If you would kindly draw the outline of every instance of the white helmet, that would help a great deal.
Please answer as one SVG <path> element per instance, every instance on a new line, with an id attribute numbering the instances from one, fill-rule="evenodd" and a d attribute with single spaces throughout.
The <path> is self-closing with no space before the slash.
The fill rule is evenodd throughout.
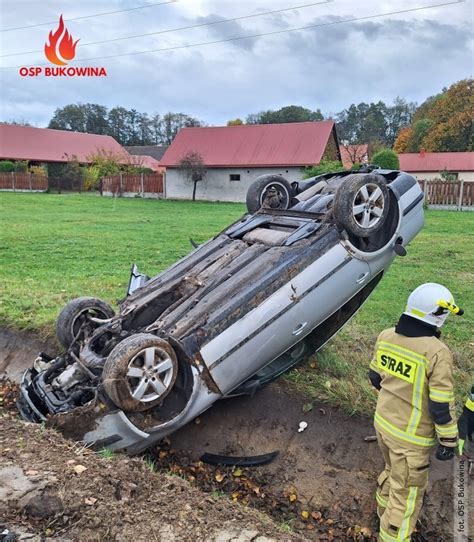
<path id="1" fill-rule="evenodd" d="M 444 324 L 449 312 L 460 315 L 464 312 L 455 305 L 453 296 L 447 288 L 437 283 L 425 283 L 414 290 L 409 296 L 404 314 L 433 325 L 439 328 Z"/>

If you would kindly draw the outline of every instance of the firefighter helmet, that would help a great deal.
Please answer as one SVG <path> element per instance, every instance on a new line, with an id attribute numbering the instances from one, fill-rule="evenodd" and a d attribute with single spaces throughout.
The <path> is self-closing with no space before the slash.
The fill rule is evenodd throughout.
<path id="1" fill-rule="evenodd" d="M 410 295 L 408 299 L 405 314 L 434 326 L 441 327 L 444 323 L 449 313 L 462 314 L 463 311 L 456 306 L 451 292 L 445 286 L 435 283 L 425 283 L 416 288 Z"/>

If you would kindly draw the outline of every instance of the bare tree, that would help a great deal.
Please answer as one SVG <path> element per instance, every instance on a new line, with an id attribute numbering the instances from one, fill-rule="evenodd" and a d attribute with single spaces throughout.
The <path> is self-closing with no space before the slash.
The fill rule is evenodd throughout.
<path id="1" fill-rule="evenodd" d="M 356 164 L 361 164 L 367 162 L 368 158 L 368 145 L 364 144 L 348 144 L 347 142 L 343 142 L 341 145 L 347 153 L 347 157 L 353 165 Z"/>
<path id="2" fill-rule="evenodd" d="M 178 170 L 185 178 L 187 183 L 192 183 L 193 185 L 192 201 L 195 201 L 197 188 L 197 183 L 205 181 L 205 165 L 202 157 L 200 153 L 196 151 L 189 151 L 182 156 L 178 164 Z"/>

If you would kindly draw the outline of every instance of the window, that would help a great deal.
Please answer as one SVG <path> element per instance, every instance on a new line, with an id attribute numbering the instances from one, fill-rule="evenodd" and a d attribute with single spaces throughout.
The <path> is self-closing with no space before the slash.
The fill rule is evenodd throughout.
<path id="1" fill-rule="evenodd" d="M 230 181 L 240 181 L 241 177 L 240 174 L 230 174 Z"/>

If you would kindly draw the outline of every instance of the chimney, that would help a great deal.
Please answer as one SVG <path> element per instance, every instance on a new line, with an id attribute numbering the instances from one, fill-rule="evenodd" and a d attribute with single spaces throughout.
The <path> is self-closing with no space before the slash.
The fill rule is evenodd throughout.
<path id="1" fill-rule="evenodd" d="M 425 156 L 425 149 L 421 148 L 423 149 L 420 149 L 420 153 L 419 153 L 421 158 L 424 158 Z"/>

